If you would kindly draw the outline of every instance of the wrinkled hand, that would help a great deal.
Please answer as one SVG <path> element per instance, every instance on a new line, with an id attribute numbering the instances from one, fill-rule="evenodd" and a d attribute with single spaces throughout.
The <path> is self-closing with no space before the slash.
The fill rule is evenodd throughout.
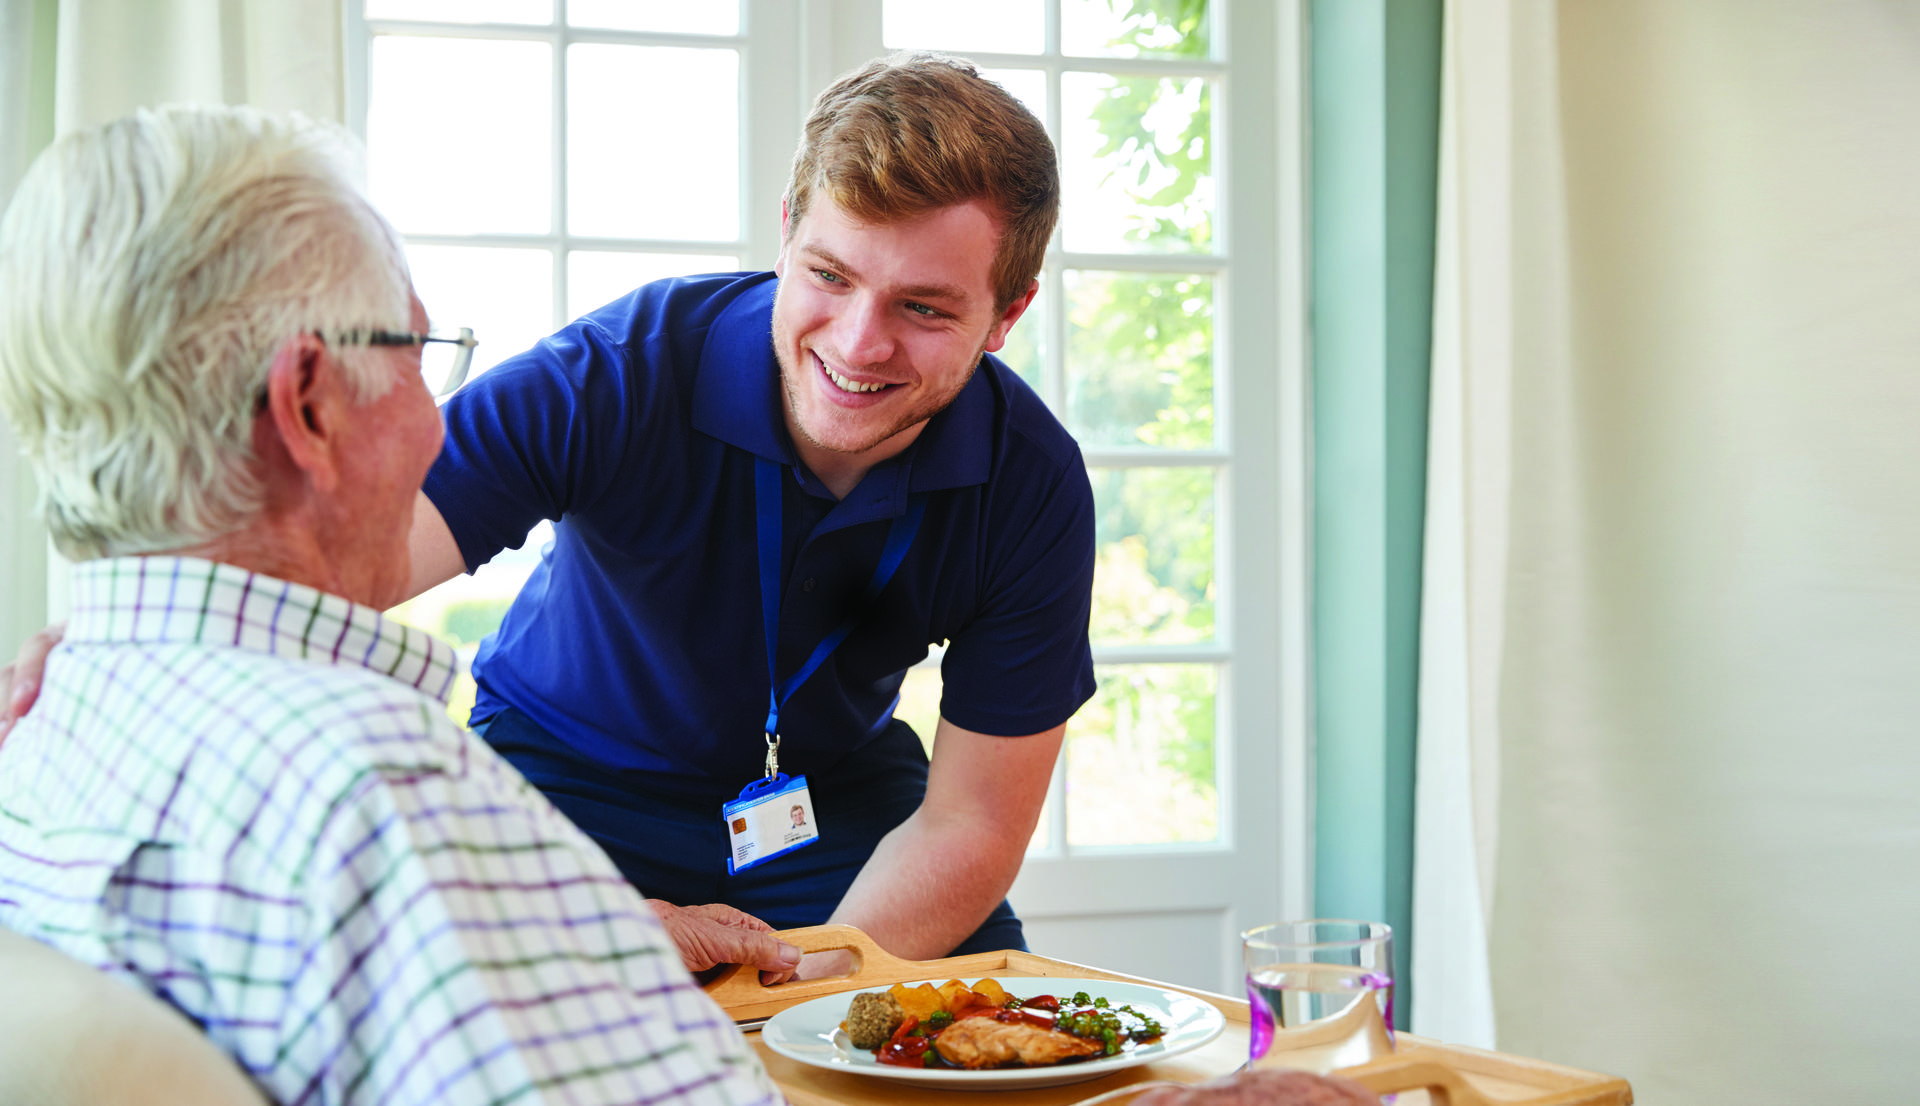
<path id="1" fill-rule="evenodd" d="M 64 636 L 65 622 L 52 625 L 29 637 L 21 646 L 14 662 L 0 669 L 0 742 L 4 740 L 18 719 L 26 714 L 38 696 L 47 655 Z"/>
<path id="2" fill-rule="evenodd" d="M 660 917 L 689 971 L 696 974 L 721 965 L 740 964 L 761 968 L 764 983 L 782 982 L 791 977 L 801 961 L 801 950 L 773 936 L 771 926 L 747 913 L 719 903 L 684 907 L 651 898 L 647 902 Z"/>

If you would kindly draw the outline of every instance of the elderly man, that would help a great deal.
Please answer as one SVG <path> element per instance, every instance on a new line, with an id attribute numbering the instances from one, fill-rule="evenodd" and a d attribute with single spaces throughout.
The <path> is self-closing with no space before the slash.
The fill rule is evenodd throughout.
<path id="1" fill-rule="evenodd" d="M 348 183 L 336 131 L 241 109 L 149 111 L 61 141 L 34 165 L 0 227 L 0 401 L 40 479 L 48 528 L 75 566 L 73 618 L 46 668 L 40 705 L 0 749 L 0 922 L 158 994 L 186 1012 L 279 1102 L 773 1103 L 779 1096 L 729 1020 L 695 985 L 661 921 L 600 850 L 484 744 L 448 721 L 443 706 L 457 663 L 449 646 L 381 617 L 414 577 L 407 544 L 418 490 L 442 443 L 442 423 L 419 371 L 428 326 L 392 232 Z"/>

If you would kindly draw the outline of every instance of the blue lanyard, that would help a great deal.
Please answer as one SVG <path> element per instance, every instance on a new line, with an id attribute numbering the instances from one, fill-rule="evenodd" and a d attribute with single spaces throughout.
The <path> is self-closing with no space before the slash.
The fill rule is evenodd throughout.
<path id="1" fill-rule="evenodd" d="M 784 682 L 778 681 L 776 666 L 777 628 L 781 598 L 782 466 L 763 457 L 756 457 L 756 506 L 761 587 L 770 679 L 770 708 L 765 727 L 771 744 L 778 732 L 779 711 L 784 704 L 853 629 L 858 620 L 898 570 L 925 514 L 925 495 L 911 496 L 906 512 L 892 522 L 880 558 L 860 602 L 851 615 L 819 643 L 803 665 Z"/>

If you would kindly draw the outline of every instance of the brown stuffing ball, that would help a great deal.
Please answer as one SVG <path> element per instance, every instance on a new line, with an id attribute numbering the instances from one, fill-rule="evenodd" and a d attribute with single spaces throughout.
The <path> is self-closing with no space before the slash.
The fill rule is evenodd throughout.
<path id="1" fill-rule="evenodd" d="M 896 999 L 888 992 L 855 994 L 843 1025 L 854 1048 L 866 1050 L 875 1049 L 885 1044 L 905 1019 L 905 1013 Z"/>

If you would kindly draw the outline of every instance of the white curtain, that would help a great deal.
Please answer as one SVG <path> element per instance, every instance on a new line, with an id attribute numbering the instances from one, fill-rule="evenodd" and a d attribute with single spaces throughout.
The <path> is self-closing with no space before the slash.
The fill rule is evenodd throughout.
<path id="1" fill-rule="evenodd" d="M 249 103 L 271 110 L 298 110 L 316 118 L 344 120 L 343 9 L 337 0 L 0 0 L 0 205 L 36 152 L 36 137 L 61 134 L 111 119 L 140 106 L 170 102 Z M 49 574 L 44 533 L 32 511 L 32 478 L 0 419 L 0 558 L 0 658 L 10 658 L 15 644 L 50 619 L 64 616 L 66 572 L 57 562 Z"/>
<path id="2" fill-rule="evenodd" d="M 1499 1048 L 1626 1076 L 1642 1104 L 1913 1101 L 1912 1041 L 1920 1009 L 1920 341 L 1920 5 L 1900 0 L 1455 0 L 1448 4 L 1447 89 L 1435 351 L 1416 887 L 1415 1031 Z"/>
<path id="3" fill-rule="evenodd" d="M 138 106 L 166 102 L 249 103 L 270 110 L 297 110 L 320 119 L 344 119 L 343 21 L 340 0 L 59 0 L 56 121 L 61 132 L 111 119 Z"/>

